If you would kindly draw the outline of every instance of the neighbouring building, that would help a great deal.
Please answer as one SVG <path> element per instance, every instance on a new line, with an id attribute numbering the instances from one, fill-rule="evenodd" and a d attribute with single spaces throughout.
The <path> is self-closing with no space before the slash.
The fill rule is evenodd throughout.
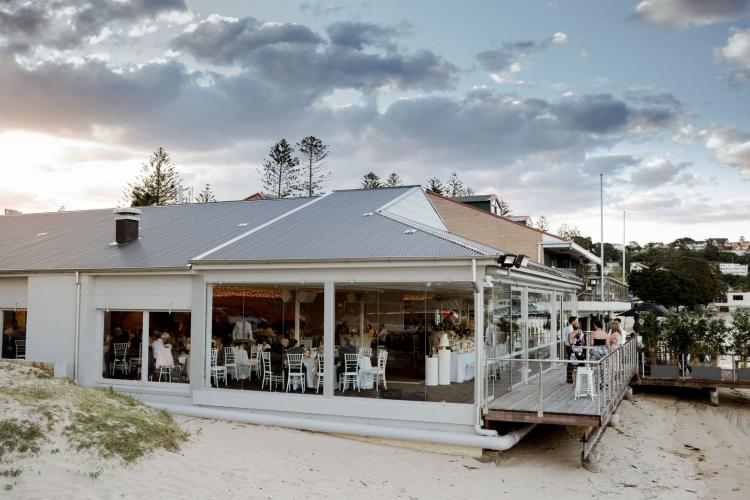
<path id="1" fill-rule="evenodd" d="M 166 409 L 189 408 L 206 416 L 242 416 L 253 421 L 307 429 L 499 449 L 498 437 L 481 428 L 485 399 L 485 358 L 553 359 L 562 353 L 561 330 L 568 316 L 577 312 L 582 280 L 574 271 L 547 265 L 548 253 L 575 268 L 573 257 L 596 259 L 570 242 L 498 218 L 495 224 L 529 232 L 512 241 L 512 252 L 490 238 L 492 223 L 474 220 L 488 229 L 475 240 L 451 229 L 456 223 L 418 186 L 382 189 L 335 191 L 320 197 L 208 203 L 0 216 L 0 308 L 3 320 L 3 356 L 53 363 L 57 371 L 87 386 L 110 387 Z M 285 356 L 285 342 L 299 343 L 301 357 Z M 525 266 L 518 263 L 517 252 L 536 257 Z"/>
<path id="2" fill-rule="evenodd" d="M 724 300 L 723 300 L 712 305 L 722 316 L 729 318 L 736 310 L 741 309 L 750 310 L 750 292 L 734 291 L 728 291 Z"/>
<path id="3" fill-rule="evenodd" d="M 622 281 L 608 277 L 604 279 L 604 300 L 602 300 L 602 283 L 596 267 L 602 263 L 599 257 L 572 241 L 567 240 L 557 235 L 517 223 L 506 216 L 501 216 L 473 205 L 460 202 L 461 198 L 454 199 L 428 192 L 430 200 L 450 231 L 468 238 L 515 253 L 529 256 L 531 260 L 585 281 L 584 287 L 578 292 L 578 312 L 582 317 L 593 314 L 603 314 L 607 315 L 628 310 L 631 306 L 628 287 Z M 492 197 L 487 195 L 477 196 L 483 199 Z"/>
<path id="4" fill-rule="evenodd" d="M 695 251 L 701 251 L 705 250 L 707 246 L 707 242 L 705 241 L 699 241 L 697 242 L 692 242 L 686 243 L 686 247 L 688 250 Z"/>
<path id="5" fill-rule="evenodd" d="M 719 269 L 722 274 L 744 277 L 748 276 L 748 270 L 749 266 L 747 264 L 729 263 L 720 262 L 718 265 Z"/>
<path id="6" fill-rule="evenodd" d="M 629 267 L 629 272 L 635 272 L 640 271 L 647 268 L 647 267 L 644 263 L 640 262 L 630 262 Z"/>
<path id="7" fill-rule="evenodd" d="M 720 250 L 731 249 L 727 238 L 708 238 L 707 243 L 715 247 Z"/>

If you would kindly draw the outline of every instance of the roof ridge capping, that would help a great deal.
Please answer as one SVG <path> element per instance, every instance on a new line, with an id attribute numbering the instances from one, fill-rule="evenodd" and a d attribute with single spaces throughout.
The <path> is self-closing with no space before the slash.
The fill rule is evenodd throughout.
<path id="1" fill-rule="evenodd" d="M 331 195 L 334 192 L 330 192 L 318 197 L 314 197 L 309 201 L 290 210 L 249 230 L 214 247 L 190 260 L 189 262 L 203 259 L 207 256 L 243 239 L 248 236 L 285 218 Z"/>

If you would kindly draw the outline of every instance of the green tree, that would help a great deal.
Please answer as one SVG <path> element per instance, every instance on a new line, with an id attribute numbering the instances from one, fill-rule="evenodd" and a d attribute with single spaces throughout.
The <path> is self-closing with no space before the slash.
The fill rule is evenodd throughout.
<path id="1" fill-rule="evenodd" d="M 309 136 L 304 138 L 297 144 L 297 148 L 303 156 L 306 164 L 302 182 L 300 188 L 303 193 L 310 197 L 322 194 L 322 184 L 330 176 L 330 172 L 323 171 L 323 162 L 328 155 L 329 151 L 329 146 L 324 144 L 322 140 L 314 136 Z"/>
<path id="2" fill-rule="evenodd" d="M 400 178 L 397 173 L 393 172 L 386 178 L 386 179 L 384 183 L 384 187 L 397 187 L 403 185 L 403 184 Z"/>
<path id="3" fill-rule="evenodd" d="M 567 240 L 574 241 L 574 239 L 582 237 L 582 234 L 580 230 L 577 226 L 570 226 L 566 223 L 563 223 L 559 228 L 557 232 L 558 235 Z"/>
<path id="4" fill-rule="evenodd" d="M 196 202 L 200 203 L 204 203 L 215 202 L 216 200 L 211 187 L 210 184 L 206 183 L 203 188 L 198 194 L 196 198 Z"/>
<path id="5" fill-rule="evenodd" d="M 743 368 L 747 366 L 747 358 L 750 357 L 750 313 L 741 309 L 737 309 L 733 314 L 732 339 L 731 349 L 736 355 L 740 356 Z"/>
<path id="6" fill-rule="evenodd" d="M 512 212 L 510 205 L 505 201 L 501 199 L 498 202 L 498 215 L 506 216 L 511 214 Z"/>
<path id="7" fill-rule="evenodd" d="M 372 189 L 379 188 L 383 186 L 382 182 L 379 176 L 373 172 L 370 172 L 363 176 L 360 182 L 361 188 L 366 189 Z"/>
<path id="8" fill-rule="evenodd" d="M 535 224 L 537 228 L 543 231 L 547 231 L 550 227 L 550 223 L 548 219 L 543 215 L 535 220 Z"/>
<path id="9" fill-rule="evenodd" d="M 473 189 L 466 186 L 460 179 L 455 171 L 453 171 L 450 176 L 445 186 L 445 195 L 452 198 L 471 195 L 473 193 Z"/>
<path id="10" fill-rule="evenodd" d="M 181 178 L 169 155 L 164 148 L 159 147 L 150 157 L 147 163 L 143 163 L 141 174 L 135 182 L 128 185 L 129 195 L 131 206 L 165 205 L 176 203 Z"/>
<path id="11" fill-rule="evenodd" d="M 445 188 L 440 180 L 437 177 L 433 177 L 428 180 L 426 187 L 428 189 L 437 195 L 441 195 L 445 194 Z"/>
<path id="12" fill-rule="evenodd" d="M 269 153 L 269 159 L 264 161 L 261 170 L 262 182 L 264 190 L 277 198 L 284 198 L 292 195 L 299 191 L 300 187 L 300 172 L 299 167 L 300 161 L 294 154 L 296 150 L 284 139 L 280 139 L 271 149 Z"/>

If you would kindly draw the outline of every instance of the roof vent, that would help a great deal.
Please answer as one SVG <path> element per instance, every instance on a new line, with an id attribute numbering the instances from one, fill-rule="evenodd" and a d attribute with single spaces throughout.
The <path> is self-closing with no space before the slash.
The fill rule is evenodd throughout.
<path id="1" fill-rule="evenodd" d="M 138 240 L 139 236 L 139 224 L 141 212 L 139 208 L 126 207 L 124 208 L 118 208 L 113 210 L 115 222 L 116 236 L 115 240 L 118 245 L 126 244 Z"/>
<path id="2" fill-rule="evenodd" d="M 415 229 L 408 229 L 404 231 L 404 234 L 414 234 L 418 231 Z"/>

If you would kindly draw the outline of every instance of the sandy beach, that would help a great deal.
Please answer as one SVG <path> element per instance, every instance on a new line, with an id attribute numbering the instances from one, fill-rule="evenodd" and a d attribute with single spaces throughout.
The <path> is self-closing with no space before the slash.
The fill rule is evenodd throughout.
<path id="1" fill-rule="evenodd" d="M 579 460 L 580 446 L 578 430 L 555 427 L 538 428 L 515 448 L 505 453 L 488 453 L 481 459 L 420 451 L 357 441 L 336 436 L 194 418 L 177 417 L 178 423 L 192 435 L 176 454 L 160 450 L 129 466 L 70 450 L 61 442 L 58 451 L 20 460 L 13 466 L 24 469 L 11 490 L 2 492 L 3 499 L 88 498 L 93 499 L 168 498 L 485 498 L 550 495 L 556 498 L 747 498 L 750 486 L 750 393 L 724 390 L 720 407 L 709 406 L 706 398 L 698 392 L 638 393 L 633 401 L 624 401 L 620 409 L 621 426 L 609 429 L 599 447 L 601 472 L 593 473 L 581 468 Z"/>

